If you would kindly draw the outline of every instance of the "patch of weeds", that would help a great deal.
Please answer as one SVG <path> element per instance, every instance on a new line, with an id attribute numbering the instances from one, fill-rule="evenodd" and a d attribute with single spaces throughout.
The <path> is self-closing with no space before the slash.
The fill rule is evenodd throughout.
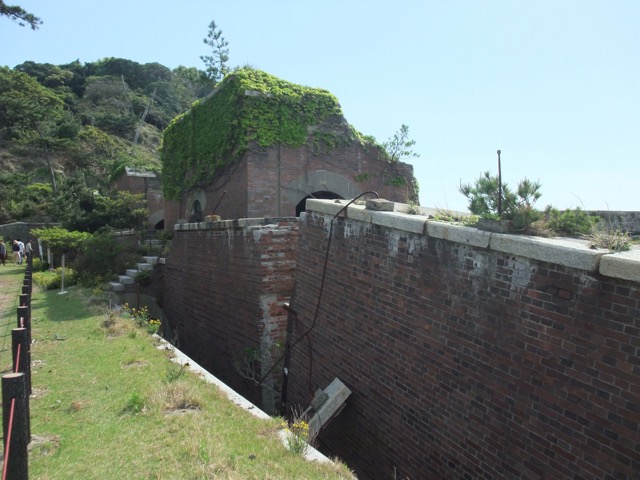
<path id="1" fill-rule="evenodd" d="M 120 414 L 137 414 L 142 413 L 145 409 L 145 401 L 144 397 L 140 394 L 138 392 L 134 391 L 130 396 L 127 401 Z"/>
<path id="2" fill-rule="evenodd" d="M 104 319 L 100 325 L 101 328 L 107 337 L 116 337 L 134 332 L 135 334 L 135 330 L 130 321 L 125 320 L 121 316 L 122 311 L 118 309 L 107 309 Z"/>
<path id="3" fill-rule="evenodd" d="M 412 215 L 418 215 L 420 212 L 420 208 L 419 204 L 415 201 L 408 198 L 405 198 L 405 203 L 407 206 L 405 214 L 406 213 Z"/>
<path id="4" fill-rule="evenodd" d="M 123 309 L 124 312 L 129 314 L 137 326 L 143 328 L 150 334 L 158 333 L 161 325 L 160 320 L 151 317 L 147 305 L 140 308 L 130 307 L 126 302 Z"/>
<path id="5" fill-rule="evenodd" d="M 169 412 L 180 411 L 191 411 L 200 410 L 203 404 L 202 399 L 196 389 L 190 384 L 186 382 L 174 382 L 156 391 L 151 398 L 151 402 L 161 409 Z"/>
<path id="6" fill-rule="evenodd" d="M 186 369 L 186 365 L 179 365 L 175 363 L 171 362 L 167 368 L 164 379 L 166 383 L 171 383 L 176 381 L 183 377 L 185 373 Z"/>
<path id="7" fill-rule="evenodd" d="M 629 250 L 631 245 L 631 238 L 629 234 L 620 230 L 610 229 L 596 225 L 592 230 L 591 234 L 586 237 L 590 240 L 590 248 L 607 248 L 611 253 L 616 253 Z"/>
<path id="8" fill-rule="evenodd" d="M 160 320 L 154 319 L 150 319 L 147 323 L 146 328 L 147 333 L 152 334 L 157 334 L 160 328 L 161 324 Z"/>
<path id="9" fill-rule="evenodd" d="M 304 455 L 309 447 L 308 439 L 309 433 L 309 424 L 305 420 L 299 419 L 295 419 L 289 422 L 282 422 L 282 426 L 285 430 L 286 436 L 286 443 L 288 448 L 293 454 L 300 455 Z"/>
<path id="10" fill-rule="evenodd" d="M 291 452 L 297 455 L 305 455 L 309 447 L 315 439 L 315 435 L 310 430 L 308 420 L 308 415 L 307 411 L 301 411 L 301 409 L 294 407 L 291 412 L 291 418 L 288 422 L 284 420 L 281 425 L 284 428 L 285 432 L 286 445 Z"/>

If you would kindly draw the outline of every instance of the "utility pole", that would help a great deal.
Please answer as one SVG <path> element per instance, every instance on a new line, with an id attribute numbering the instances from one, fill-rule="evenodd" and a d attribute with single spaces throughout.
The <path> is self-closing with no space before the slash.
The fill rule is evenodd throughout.
<path id="1" fill-rule="evenodd" d="M 498 215 L 501 219 L 502 217 L 502 187 L 501 166 L 501 160 L 500 156 L 501 154 L 501 150 L 497 150 L 498 160 Z"/>

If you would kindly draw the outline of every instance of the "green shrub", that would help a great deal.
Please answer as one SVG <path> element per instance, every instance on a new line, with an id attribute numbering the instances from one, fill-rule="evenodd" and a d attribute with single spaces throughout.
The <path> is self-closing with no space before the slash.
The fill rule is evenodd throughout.
<path id="1" fill-rule="evenodd" d="M 138 257 L 135 253 L 131 253 L 124 247 L 108 232 L 96 232 L 89 237 L 83 244 L 78 256 L 72 265 L 80 274 L 79 282 L 84 286 L 89 287 L 94 287 L 112 279 L 117 275 L 133 264 Z"/>
<path id="2" fill-rule="evenodd" d="M 34 272 L 38 272 L 45 271 L 49 269 L 49 263 L 40 259 L 39 257 L 34 257 L 32 263 L 32 271 Z"/>
<path id="3" fill-rule="evenodd" d="M 598 221 L 598 217 L 591 216 L 579 208 L 571 209 L 566 209 L 562 212 L 550 206 L 545 209 L 545 218 L 548 228 L 558 235 L 570 236 L 583 235 L 589 235 Z"/>
<path id="4" fill-rule="evenodd" d="M 531 224 L 541 218 L 542 214 L 533 207 L 536 202 L 541 196 L 540 187 L 540 182 L 533 182 L 526 178 L 519 182 L 516 191 L 512 191 L 504 182 L 501 186 L 498 177 L 491 176 L 488 170 L 472 184 L 461 184 L 459 190 L 469 201 L 469 211 L 473 214 L 487 219 L 504 220 L 510 220 L 514 231 L 525 232 Z"/>
<path id="5" fill-rule="evenodd" d="M 34 285 L 35 285 L 45 290 L 50 290 L 60 288 L 62 285 L 62 268 L 58 267 L 53 271 L 48 271 L 34 272 L 32 276 Z M 78 279 L 75 270 L 65 266 L 64 273 L 65 286 L 71 286 L 78 283 Z"/>

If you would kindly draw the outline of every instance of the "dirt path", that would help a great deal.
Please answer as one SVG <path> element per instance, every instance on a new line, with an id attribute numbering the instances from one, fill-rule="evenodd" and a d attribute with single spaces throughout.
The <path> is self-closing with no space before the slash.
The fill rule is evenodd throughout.
<path id="1" fill-rule="evenodd" d="M 0 370 L 4 371 L 11 368 L 12 362 L 10 353 L 11 351 L 11 330 L 16 327 L 16 309 L 18 305 L 19 296 L 24 276 L 25 266 L 17 266 L 7 263 L 6 267 L 0 264 Z"/>

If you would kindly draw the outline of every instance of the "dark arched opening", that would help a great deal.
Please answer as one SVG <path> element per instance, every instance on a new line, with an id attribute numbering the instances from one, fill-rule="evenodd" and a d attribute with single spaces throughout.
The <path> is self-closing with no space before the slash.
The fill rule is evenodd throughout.
<path id="1" fill-rule="evenodd" d="M 191 215 L 189 221 L 192 223 L 202 222 L 204 218 L 203 215 L 202 211 L 202 207 L 199 201 L 200 200 L 195 200 L 192 206 Z"/>
<path id="2" fill-rule="evenodd" d="M 155 230 L 164 230 L 165 226 L 164 225 L 164 219 L 156 223 L 154 227 Z"/>
<path id="3" fill-rule="evenodd" d="M 306 200 L 310 198 L 321 199 L 343 199 L 343 197 L 335 193 L 328 191 L 318 191 L 306 196 L 297 204 L 296 209 L 296 217 L 299 217 L 301 213 L 306 210 Z"/>

